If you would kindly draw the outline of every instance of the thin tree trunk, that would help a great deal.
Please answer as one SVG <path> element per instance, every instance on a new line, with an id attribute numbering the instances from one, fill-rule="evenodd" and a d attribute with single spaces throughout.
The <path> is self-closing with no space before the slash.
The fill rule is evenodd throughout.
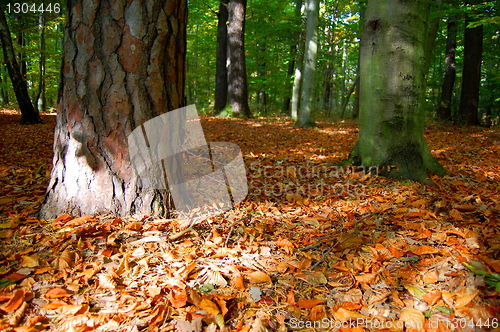
<path id="1" fill-rule="evenodd" d="M 257 56 L 258 70 L 257 74 L 260 82 L 259 85 L 261 87 L 257 93 L 257 102 L 259 113 L 267 114 L 268 110 L 267 99 L 267 95 L 266 91 L 267 87 L 265 82 L 266 78 L 266 58 L 265 56 L 267 49 L 265 40 L 260 47 L 260 51 Z"/>
<path id="2" fill-rule="evenodd" d="M 41 119 L 38 112 L 34 108 L 29 95 L 28 90 L 17 61 L 16 60 L 11 37 L 9 28 L 3 10 L 0 10 L 0 36 L 4 57 L 4 61 L 7 65 L 8 71 L 19 106 L 22 115 L 21 124 L 34 124 L 41 123 Z"/>
<path id="3" fill-rule="evenodd" d="M 360 84 L 361 78 L 360 80 L 360 75 L 359 54 L 358 56 L 357 75 L 357 79 L 355 83 L 354 90 L 355 88 L 355 95 L 353 103 L 351 118 L 356 120 L 359 116 L 360 92 L 359 94 L 360 88 Z"/>
<path id="4" fill-rule="evenodd" d="M 8 97 L 6 89 L 3 86 L 4 82 L 3 73 L 3 65 L 1 60 L 0 63 L 0 103 L 3 104 L 8 104 Z"/>
<path id="5" fill-rule="evenodd" d="M 302 93 L 300 103 L 300 107 L 297 121 L 294 125 L 294 127 L 303 128 L 308 128 L 316 126 L 313 114 L 314 106 L 314 94 L 316 66 L 318 51 L 318 30 L 319 8 L 319 0 L 307 0 L 306 5 L 307 21 L 304 64 L 302 83 Z"/>
<path id="6" fill-rule="evenodd" d="M 342 62 L 340 82 L 341 83 L 340 90 L 340 103 L 339 108 L 342 109 L 346 98 L 346 82 L 347 60 L 347 56 L 346 43 L 344 39 L 342 46 Z"/>
<path id="7" fill-rule="evenodd" d="M 216 65 L 215 99 L 214 111 L 218 113 L 226 107 L 228 96 L 228 71 L 227 67 L 228 59 L 228 34 L 227 30 L 228 12 L 228 4 L 229 0 L 220 0 L 219 6 L 219 10 L 217 14 L 218 18 L 217 35 Z"/>
<path id="8" fill-rule="evenodd" d="M 332 70 L 332 65 L 330 61 L 328 61 L 327 67 L 324 74 L 325 76 L 323 84 L 324 85 L 323 94 L 323 109 L 327 109 L 327 113 L 326 116 L 328 117 L 330 116 L 331 104 L 331 97 L 332 93 L 331 84 L 331 79 L 333 68 Z M 331 55 L 331 46 L 330 48 L 329 55 Z"/>
<path id="9" fill-rule="evenodd" d="M 27 73 L 27 66 L 24 53 L 20 50 L 17 55 L 17 58 L 20 69 L 20 71 L 23 76 L 23 78 L 25 78 Z M 19 49 L 21 49 L 25 46 L 25 42 L 23 34 L 23 32 L 22 31 L 17 33 L 16 38 L 16 42 L 19 47 Z M 23 18 L 22 16 L 15 16 L 15 20 L 22 30 L 24 25 Z"/>
<path id="10" fill-rule="evenodd" d="M 295 44 L 296 50 L 296 56 L 294 76 L 292 87 L 291 105 L 290 114 L 290 118 L 294 120 L 297 119 L 298 114 L 298 110 L 300 106 L 301 77 L 302 77 L 303 54 L 304 44 L 303 37 L 303 33 L 301 32 L 297 35 L 297 40 Z M 302 19 L 302 13 L 303 1 L 299 0 L 296 3 L 295 12 L 295 16 L 300 22 Z"/>
<path id="11" fill-rule="evenodd" d="M 358 55 L 358 61 L 356 71 L 358 79 L 356 83 L 355 90 L 355 97 L 353 103 L 352 113 L 351 118 L 356 120 L 359 116 L 360 93 L 360 64 L 361 50 L 361 46 Z M 362 33 L 363 35 L 363 28 L 365 21 L 365 16 L 366 0 L 360 2 L 360 18 L 359 22 L 360 26 L 360 45 L 361 43 L 361 39 L 363 38 Z"/>
<path id="12" fill-rule="evenodd" d="M 38 92 L 35 104 L 39 112 L 44 112 L 46 108 L 46 93 L 45 95 L 46 89 L 45 83 L 46 67 L 46 52 L 45 29 L 45 18 L 42 12 L 39 17 L 39 22 L 41 31 L 40 34 L 40 49 L 39 72 Z"/>
<path id="13" fill-rule="evenodd" d="M 299 49 L 293 84 L 291 104 L 291 113 L 290 117 L 294 120 L 298 118 L 298 113 L 300 106 L 300 99 L 302 84 L 301 86 L 302 80 L 302 70 L 304 54 L 302 50 L 304 44 L 302 41 L 299 45 Z"/>
<path id="14" fill-rule="evenodd" d="M 230 0 L 228 10 L 229 14 L 228 35 L 229 57 L 230 61 L 228 69 L 229 84 L 229 92 L 228 90 L 229 100 L 234 116 L 243 117 L 251 117 L 252 115 L 248 103 L 248 93 L 246 67 L 244 34 L 245 28 L 246 0 Z"/>
<path id="15" fill-rule="evenodd" d="M 300 42 L 301 33 L 297 33 L 290 47 L 290 55 L 291 59 L 288 64 L 287 76 L 286 83 L 287 91 L 290 91 L 293 95 L 293 85 L 291 79 L 294 74 L 296 62 L 295 59 L 298 55 L 297 52 Z M 291 115 L 291 111 L 289 114 L 291 103 L 291 98 L 288 94 L 283 100 L 282 113 Z M 302 14 L 302 6 L 303 0 L 297 0 L 295 6 L 295 17 L 298 23 L 300 22 Z"/>
<path id="16" fill-rule="evenodd" d="M 58 110 L 55 134 L 53 167 L 47 193 L 40 212 L 42 218 L 51 219 L 65 213 L 75 216 L 93 214 L 108 214 L 123 216 L 138 214 L 145 215 L 169 216 L 169 210 L 172 206 L 171 196 L 168 190 L 143 188 L 131 165 L 127 139 L 134 129 L 142 127 L 145 122 L 167 112 L 184 106 L 187 5 L 187 0 L 132 0 L 114 3 L 103 0 L 70 0 L 67 5 L 64 45 L 63 91 Z"/>
<path id="17" fill-rule="evenodd" d="M 481 77 L 481 69 L 483 38 L 483 26 L 481 25 L 474 28 L 467 28 L 468 24 L 473 21 L 468 16 L 465 21 L 464 46 L 464 58 L 462 78 L 462 86 L 459 109 L 458 112 L 458 122 L 467 125 L 479 125 L 478 107 L 479 105 L 479 93 Z"/>
<path id="18" fill-rule="evenodd" d="M 345 112 L 351 96 L 355 89 L 358 84 L 359 80 L 359 76 L 356 76 L 355 80 L 349 89 L 346 96 L 345 96 L 341 109 L 341 113 L 340 118 L 343 119 L 345 114 Z"/>
<path id="19" fill-rule="evenodd" d="M 292 86 L 291 81 L 290 81 L 294 73 L 295 67 L 295 60 L 292 58 L 289 62 L 287 68 L 287 72 L 285 84 L 286 86 L 286 91 L 289 91 Z M 288 94 L 283 100 L 283 102 L 281 112 L 284 114 L 288 114 L 290 109 L 291 99 L 291 98 Z M 297 44 L 295 43 L 290 46 L 290 56 L 293 57 L 295 56 L 297 49 Z"/>
<path id="20" fill-rule="evenodd" d="M 442 88 L 441 95 L 437 111 L 437 117 L 442 120 L 451 120 L 452 115 L 451 110 L 453 91 L 456 75 L 456 63 L 455 59 L 456 47 L 457 23 L 455 18 L 449 18 L 447 26 L 447 38 L 445 62 L 444 70 L 445 70 L 444 78 Z"/>
<path id="21" fill-rule="evenodd" d="M 440 22 L 441 22 L 442 18 L 440 17 L 434 17 L 430 22 L 428 29 L 428 32 L 426 37 L 425 48 L 425 68 L 426 78 L 428 75 L 429 71 L 432 60 L 432 55 L 433 53 Z M 441 4 L 442 0 L 434 0 L 432 4 L 432 9 L 437 10 L 437 6 Z"/>

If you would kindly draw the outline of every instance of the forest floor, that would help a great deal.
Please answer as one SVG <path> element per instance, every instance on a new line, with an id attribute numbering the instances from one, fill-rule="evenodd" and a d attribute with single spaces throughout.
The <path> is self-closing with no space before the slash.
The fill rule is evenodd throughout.
<path id="1" fill-rule="evenodd" d="M 5 331 L 250 331 L 324 330 L 357 331 L 500 331 L 500 134 L 498 130 L 447 125 L 430 125 L 425 134 L 433 153 L 450 173 L 441 178 L 432 177 L 436 187 L 405 181 L 394 181 L 357 169 L 332 166 L 347 157 L 357 138 L 357 124 L 349 122 L 319 122 L 318 129 L 291 129 L 292 122 L 278 119 L 234 119 L 202 118 L 207 141 L 233 142 L 241 147 L 247 168 L 249 195 L 237 208 L 205 221 L 174 241 L 169 236 L 181 231 L 179 219 L 160 220 L 143 216 L 119 219 L 100 215 L 76 217 L 64 215 L 54 220 L 38 220 L 36 212 L 43 198 L 50 174 L 55 116 L 45 115 L 43 125 L 20 126 L 18 114 L 3 110 L 0 115 L 0 330 Z"/>

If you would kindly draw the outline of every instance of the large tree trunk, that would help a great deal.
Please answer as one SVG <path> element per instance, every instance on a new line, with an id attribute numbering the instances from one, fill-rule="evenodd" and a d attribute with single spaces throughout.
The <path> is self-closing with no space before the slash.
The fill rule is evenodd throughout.
<path id="1" fill-rule="evenodd" d="M 356 165 L 367 166 L 381 166 L 380 170 L 381 174 L 401 179 L 409 179 L 429 183 L 428 173 L 443 175 L 446 171 L 431 154 L 424 137 L 425 47 L 429 14 L 429 1 L 369 0 L 361 43 L 360 80 L 360 110 L 358 142 L 351 153 L 349 162 Z"/>
<path id="2" fill-rule="evenodd" d="M 467 125 L 479 125 L 478 107 L 479 103 L 479 92 L 481 80 L 481 66 L 482 58 L 483 36 L 483 27 L 482 25 L 472 28 L 467 28 L 468 24 L 472 22 L 472 21 L 468 16 L 465 21 L 464 44 L 464 58 L 462 78 L 462 86 L 460 102 L 458 113 L 458 122 Z"/>
<path id="3" fill-rule="evenodd" d="M 319 0 L 307 0 L 305 6 L 307 17 L 306 38 L 304 56 L 303 72 L 301 88 L 301 98 L 298 119 L 294 126 L 300 128 L 310 128 L 316 126 L 313 115 L 314 101 L 314 93 L 317 55 L 318 51 L 318 30 L 319 8 Z"/>
<path id="4" fill-rule="evenodd" d="M 230 0 L 228 9 L 229 13 L 228 35 L 229 55 L 230 62 L 228 67 L 229 87 L 229 100 L 234 116 L 243 117 L 251 117 L 252 115 L 248 103 L 248 96 L 245 51 L 244 32 L 245 26 L 246 0 Z"/>
<path id="5" fill-rule="evenodd" d="M 441 94 L 440 100 L 437 111 L 438 118 L 442 120 L 450 120 L 452 115 L 451 110 L 451 106 L 454 86 L 456 75 L 456 63 L 455 59 L 456 45 L 457 23 L 455 18 L 449 18 L 447 26 L 447 39 L 445 61 L 445 71 Z"/>
<path id="6" fill-rule="evenodd" d="M 127 137 L 132 131 L 154 117 L 183 106 L 184 101 L 187 3 L 183 0 L 131 0 L 126 2 L 103 0 L 70 0 L 67 5 L 64 46 L 63 89 L 58 111 L 55 135 L 53 169 L 45 200 L 41 208 L 41 216 L 48 219 L 64 213 L 75 215 L 100 214 L 111 214 L 121 216 L 137 214 L 168 215 L 168 210 L 171 206 L 170 194 L 165 190 L 141 189 L 140 184 L 132 169 L 128 150 Z"/>
<path id="7" fill-rule="evenodd" d="M 29 95 L 28 90 L 18 63 L 16 60 L 11 37 L 10 32 L 3 9 L 0 7 L 0 39 L 4 56 L 4 60 L 7 66 L 9 74 L 22 116 L 21 121 L 22 124 L 32 124 L 41 123 L 41 119 L 38 112 L 34 108 Z"/>
<path id="8" fill-rule="evenodd" d="M 220 0 L 218 15 L 217 39 L 216 62 L 215 100 L 214 109 L 216 113 L 220 112 L 226 107 L 228 96 L 228 72 L 227 68 L 228 54 L 228 34 L 227 30 L 228 12 L 228 4 L 229 0 Z"/>

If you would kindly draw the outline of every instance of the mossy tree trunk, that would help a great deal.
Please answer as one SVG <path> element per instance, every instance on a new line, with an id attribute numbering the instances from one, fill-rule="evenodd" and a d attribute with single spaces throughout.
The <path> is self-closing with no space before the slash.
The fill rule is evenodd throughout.
<path id="1" fill-rule="evenodd" d="M 398 179 L 409 179 L 430 184 L 428 173 L 442 175 L 447 172 L 436 160 L 429 150 L 424 137 L 425 55 L 425 48 L 428 32 L 430 1 L 369 0 L 361 43 L 360 66 L 360 95 L 359 138 L 348 160 L 351 164 L 365 166 L 381 166 L 380 173 Z"/>
<path id="2" fill-rule="evenodd" d="M 184 106 L 187 0 L 131 0 L 127 1 L 93 0 L 70 0 L 67 4 L 64 44 L 62 97 L 59 104 L 55 134 L 53 168 L 45 200 L 41 208 L 41 217 L 48 219 L 67 213 L 74 215 L 105 214 L 124 216 L 137 214 L 166 215 L 172 205 L 169 191 L 141 188 L 130 162 L 127 139 L 132 130 L 158 115 Z"/>

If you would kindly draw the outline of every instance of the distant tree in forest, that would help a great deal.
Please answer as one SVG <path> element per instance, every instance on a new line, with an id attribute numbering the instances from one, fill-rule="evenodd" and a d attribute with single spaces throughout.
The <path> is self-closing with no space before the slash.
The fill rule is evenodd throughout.
<path id="1" fill-rule="evenodd" d="M 297 121 L 294 126 L 300 128 L 308 128 L 316 126 L 313 114 L 314 110 L 315 75 L 316 71 L 318 51 L 319 46 L 318 41 L 319 0 L 305 0 L 305 9 L 307 18 L 306 29 L 306 36 L 304 53 L 303 70 L 301 80 L 301 97 Z"/>
<path id="2" fill-rule="evenodd" d="M 453 91 L 456 75 L 456 62 L 455 58 L 456 50 L 457 23 L 455 17 L 449 17 L 447 24 L 447 36 L 445 56 L 444 69 L 445 73 L 441 91 L 441 95 L 437 111 L 438 118 L 442 120 L 451 120 L 452 114 L 451 105 L 452 107 L 452 99 Z"/>
<path id="3" fill-rule="evenodd" d="M 19 106 L 21 113 L 21 124 L 34 124 L 41 123 L 41 119 L 38 112 L 33 105 L 29 95 L 27 86 L 20 68 L 15 56 L 10 30 L 5 15 L 3 6 L 0 6 L 0 39 L 4 57 L 4 61 L 7 66 L 9 75 Z"/>
<path id="4" fill-rule="evenodd" d="M 228 58 L 228 34 L 227 30 L 228 12 L 228 4 L 229 0 L 220 0 L 218 13 L 217 14 L 218 19 L 217 32 L 217 42 L 216 65 L 215 94 L 215 100 L 214 109 L 216 113 L 221 111 L 227 106 L 228 92 L 228 70 L 227 66 Z"/>
<path id="5" fill-rule="evenodd" d="M 47 193 L 40 212 L 42 218 L 50 219 L 66 212 L 73 215 L 101 214 L 126 215 L 140 214 L 168 215 L 171 204 L 171 194 L 166 190 L 141 188 L 132 168 L 128 152 L 127 136 L 146 121 L 164 113 L 184 106 L 187 6 L 187 0 L 135 0 L 114 2 L 99 0 L 73 0 L 68 2 L 66 15 L 62 96 L 58 110 L 55 134 L 53 167 Z"/>
<path id="6" fill-rule="evenodd" d="M 381 173 L 394 178 L 415 180 L 429 184 L 428 173 L 443 175 L 446 171 L 431 154 L 424 137 L 425 128 L 424 123 L 425 112 L 424 105 L 425 83 L 425 55 L 429 20 L 430 2 L 425 0 L 408 1 L 392 0 L 369 0 L 361 43 L 360 72 L 360 96 L 359 135 L 358 140 L 347 162 L 355 165 L 368 166 L 380 166 Z"/>
<path id="7" fill-rule="evenodd" d="M 290 56 L 291 58 L 288 63 L 287 74 L 287 80 L 285 83 L 287 93 L 290 89 L 293 95 L 294 84 L 291 84 L 291 80 L 296 70 L 299 69 L 302 62 L 298 58 L 296 62 L 294 57 L 298 55 L 297 51 L 301 44 L 300 39 L 300 33 L 296 33 L 290 46 Z M 292 100 L 292 96 L 286 95 L 283 100 L 282 108 L 281 112 L 285 114 L 290 113 L 292 119 L 297 119 L 297 114 L 298 102 L 295 108 L 293 116 L 290 108 Z M 300 21 L 302 14 L 302 0 L 297 0 L 295 6 L 295 18 Z M 299 92 L 294 99 L 298 99 Z M 301 51 L 299 56 L 303 56 Z M 295 78 L 294 81 L 295 84 Z"/>
<path id="8" fill-rule="evenodd" d="M 230 0 L 228 10 L 229 15 L 228 32 L 229 63 L 228 70 L 228 96 L 233 115 L 241 117 L 251 117 L 252 115 L 248 103 L 248 89 L 245 52 L 245 28 L 246 0 Z"/>
<path id="9" fill-rule="evenodd" d="M 479 114 L 478 116 L 480 86 L 481 82 L 481 68 L 483 45 L 483 26 L 479 25 L 474 27 L 468 27 L 474 20 L 473 15 L 466 15 L 465 21 L 464 42 L 464 59 L 462 77 L 462 86 L 459 109 L 457 117 L 458 123 L 469 125 L 479 125 Z M 468 3 L 471 4 L 470 0 Z"/>

